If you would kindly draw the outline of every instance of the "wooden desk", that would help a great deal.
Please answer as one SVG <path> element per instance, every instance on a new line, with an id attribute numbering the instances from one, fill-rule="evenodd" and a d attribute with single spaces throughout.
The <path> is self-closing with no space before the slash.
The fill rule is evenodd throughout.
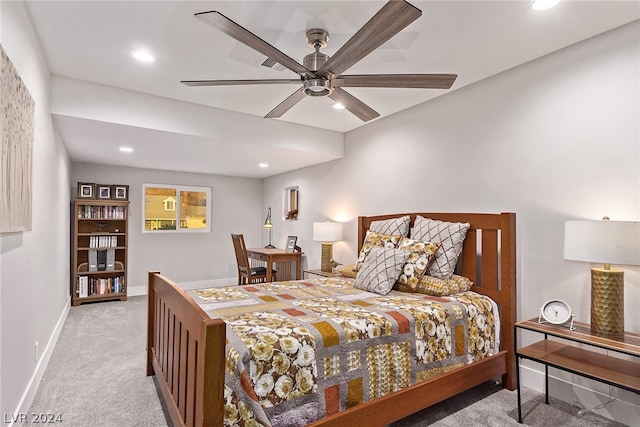
<path id="1" fill-rule="evenodd" d="M 302 252 L 288 252 L 283 249 L 275 248 L 247 248 L 248 259 L 264 262 L 267 268 L 267 282 L 272 282 L 272 271 L 274 263 L 276 264 L 277 278 L 278 281 L 289 280 L 294 280 L 291 276 L 291 263 L 296 262 L 296 271 L 295 280 L 300 280 L 301 276 Z"/>

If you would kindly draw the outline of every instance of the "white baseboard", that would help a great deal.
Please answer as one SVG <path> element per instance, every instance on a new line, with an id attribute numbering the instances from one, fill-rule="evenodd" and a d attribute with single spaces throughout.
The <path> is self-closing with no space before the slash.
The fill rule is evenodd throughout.
<path id="1" fill-rule="evenodd" d="M 180 282 L 176 283 L 184 290 L 202 289 L 203 288 L 216 287 L 233 286 L 237 284 L 237 276 L 232 278 L 215 279 L 198 281 Z M 127 296 L 139 296 L 148 294 L 148 290 L 147 286 L 139 286 L 135 287 L 129 287 L 127 291 Z"/>
<path id="2" fill-rule="evenodd" d="M 36 365 L 36 367 L 20 400 L 14 414 L 27 414 L 32 404 L 40 383 L 59 337 L 71 306 L 71 298 L 69 297 L 65 305 L 45 348 Z M 12 420 L 9 425 L 10 427 L 20 420 Z"/>
<path id="3" fill-rule="evenodd" d="M 636 426 L 640 416 L 640 395 L 614 387 L 610 387 L 604 384 L 551 368 L 549 368 L 549 396 L 570 404 L 577 403 L 584 409 L 589 410 L 608 401 L 610 389 L 613 397 L 618 398 L 601 409 L 593 410 L 593 412 L 604 417 L 629 426 Z M 541 371 L 528 366 L 520 365 L 520 377 L 522 385 L 541 393 L 545 393 L 544 374 L 544 369 L 541 365 Z"/>

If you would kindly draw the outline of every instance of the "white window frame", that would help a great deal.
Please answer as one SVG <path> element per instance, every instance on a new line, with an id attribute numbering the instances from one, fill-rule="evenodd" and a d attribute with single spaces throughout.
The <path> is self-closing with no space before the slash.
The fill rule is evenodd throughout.
<path id="1" fill-rule="evenodd" d="M 162 184 L 144 183 L 142 190 L 142 207 L 141 211 L 142 217 L 142 233 L 154 234 L 165 233 L 206 233 L 211 232 L 212 210 L 212 187 L 206 187 L 179 185 Z M 206 209 L 206 227 L 204 228 L 195 229 L 181 228 L 180 223 L 181 220 L 180 215 L 181 210 L 176 206 L 176 229 L 174 230 L 145 230 L 146 216 L 146 201 L 145 197 L 147 187 L 155 188 L 164 188 L 171 189 L 176 191 L 176 205 L 180 199 L 180 195 L 181 191 L 202 192 L 206 193 L 207 202 Z"/>

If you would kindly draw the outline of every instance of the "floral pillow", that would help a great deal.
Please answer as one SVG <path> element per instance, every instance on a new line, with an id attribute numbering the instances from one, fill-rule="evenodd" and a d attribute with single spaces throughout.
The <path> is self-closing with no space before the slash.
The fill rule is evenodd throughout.
<path id="1" fill-rule="evenodd" d="M 371 222 L 369 229 L 370 231 L 382 234 L 393 235 L 397 235 L 408 236 L 409 232 L 410 224 L 410 215 L 406 215 L 401 217 L 384 220 L 380 220 Z"/>
<path id="2" fill-rule="evenodd" d="M 417 287 L 420 280 L 426 272 L 427 268 L 434 259 L 436 251 L 440 247 L 440 243 L 427 242 L 403 237 L 399 243 L 398 248 L 409 252 L 409 255 L 398 280 L 400 283 L 408 285 L 413 289 Z"/>
<path id="3" fill-rule="evenodd" d="M 395 285 L 393 289 L 404 292 L 410 292 L 424 294 L 432 296 L 446 296 L 470 290 L 474 283 L 469 279 L 465 277 L 453 274 L 450 279 L 441 279 L 426 275 L 420 280 L 415 288 L 411 288 L 409 285 L 398 282 Z"/>
<path id="4" fill-rule="evenodd" d="M 409 251 L 393 248 L 373 247 L 370 251 L 363 264 L 354 281 L 354 287 L 383 295 L 388 294 L 391 290 L 396 282 L 409 255 Z"/>
<path id="5" fill-rule="evenodd" d="M 376 247 L 397 248 L 400 241 L 403 236 L 399 235 L 390 235 L 373 232 L 369 230 L 366 235 L 358 258 L 353 269 L 356 272 L 360 270 L 368 254 L 372 248 Z"/>
<path id="6" fill-rule="evenodd" d="M 470 227 L 470 223 L 455 223 L 440 221 L 422 217 L 418 214 L 411 232 L 411 237 L 419 240 L 435 242 L 441 242 L 441 248 L 437 252 L 434 262 L 428 268 L 427 275 L 443 279 L 450 279 L 455 270 L 456 266 L 463 244 L 466 234 Z"/>

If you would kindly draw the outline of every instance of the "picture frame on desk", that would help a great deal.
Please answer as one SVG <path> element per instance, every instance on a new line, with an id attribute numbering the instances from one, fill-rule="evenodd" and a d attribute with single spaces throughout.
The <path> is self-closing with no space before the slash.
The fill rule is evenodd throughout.
<path id="1" fill-rule="evenodd" d="M 111 185 L 109 185 L 97 184 L 97 188 L 96 192 L 97 194 L 97 198 L 102 200 L 107 199 L 111 199 Z"/>
<path id="2" fill-rule="evenodd" d="M 115 200 L 128 200 L 129 186 L 127 185 L 114 185 L 112 189 L 112 198 Z"/>
<path id="3" fill-rule="evenodd" d="M 297 236 L 288 236 L 287 240 L 286 249 L 285 247 L 286 252 L 291 252 L 291 253 L 295 252 L 297 239 Z"/>
<path id="4" fill-rule="evenodd" d="M 85 199 L 94 199 L 95 195 L 95 184 L 93 183 L 78 182 L 78 198 Z"/>

